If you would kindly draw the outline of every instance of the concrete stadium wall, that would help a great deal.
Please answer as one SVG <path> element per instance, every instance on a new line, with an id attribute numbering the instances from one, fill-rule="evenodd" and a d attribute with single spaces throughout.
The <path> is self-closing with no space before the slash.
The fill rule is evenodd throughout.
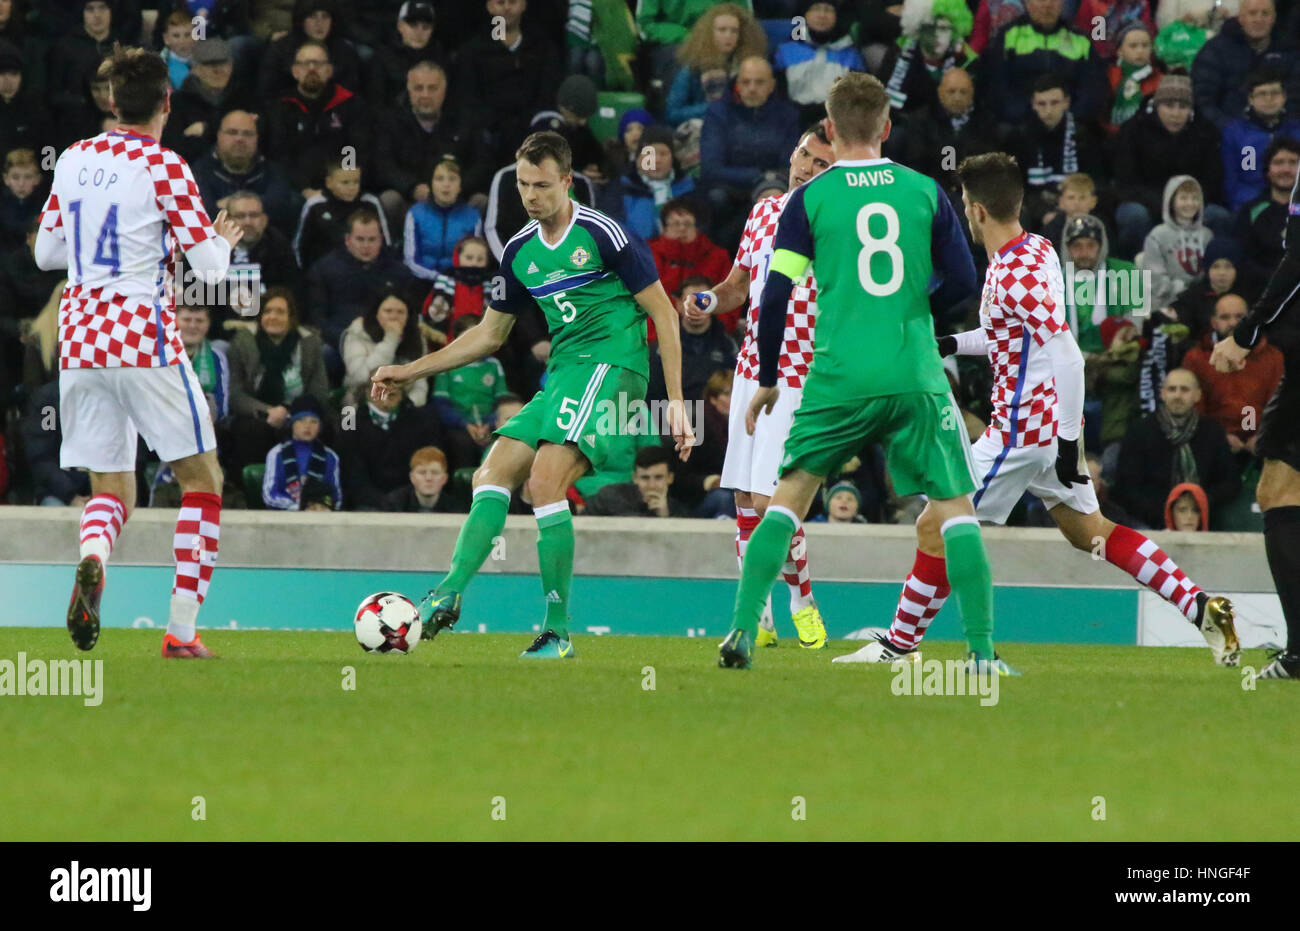
<path id="1" fill-rule="evenodd" d="M 218 570 L 199 619 L 202 628 L 348 631 L 356 605 L 369 593 L 392 589 L 416 599 L 447 569 L 462 516 L 293 513 L 231 511 L 224 514 Z M 731 521 L 577 518 L 577 574 L 570 604 L 574 630 L 587 633 L 719 636 L 728 626 L 737 583 Z M 986 539 L 994 567 L 996 624 L 1000 642 L 1199 645 L 1199 634 L 1174 610 L 1105 562 L 1072 550 L 1054 530 L 987 528 Z M 888 625 L 915 549 L 911 527 L 812 524 L 807 527 L 816 595 L 832 637 L 864 636 L 863 628 Z M 74 509 L 0 508 L 0 611 L 0 626 L 63 626 L 63 602 L 77 551 L 79 513 Z M 1279 641 L 1281 622 L 1259 535 L 1161 533 L 1154 536 L 1200 585 L 1246 602 L 1253 625 L 1242 636 L 1248 647 Z M 132 515 L 113 554 L 102 619 L 106 627 L 161 627 L 165 622 L 172 578 L 171 551 L 175 512 L 144 509 Z M 541 609 L 533 518 L 511 517 L 481 576 L 468 588 L 466 613 L 457 630 L 525 633 L 536 629 Z M 935 639 L 961 639 L 956 605 L 944 608 L 931 627 Z M 790 632 L 784 584 L 777 582 L 772 599 L 779 630 Z"/>

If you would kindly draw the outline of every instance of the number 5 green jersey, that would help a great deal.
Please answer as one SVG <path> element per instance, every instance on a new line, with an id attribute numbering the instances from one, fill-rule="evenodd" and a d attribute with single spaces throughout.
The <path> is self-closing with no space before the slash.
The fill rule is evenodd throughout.
<path id="1" fill-rule="evenodd" d="M 788 293 L 780 296 L 789 280 L 800 280 L 809 263 L 815 263 L 819 292 L 813 357 L 805 390 L 833 391 L 847 398 L 879 397 L 909 392 L 948 393 L 949 387 L 936 346 L 930 296 L 934 277 L 942 278 L 944 299 L 953 304 L 977 290 L 975 267 L 959 218 L 948 198 L 933 179 L 885 158 L 839 162 L 791 193 L 776 232 L 771 273 L 762 298 L 759 339 L 761 385 L 774 385 Z"/>
<path id="2" fill-rule="evenodd" d="M 610 217 L 584 205 L 573 203 L 573 217 L 558 244 L 544 242 L 538 221 L 532 220 L 507 242 L 502 255 L 503 295 L 493 294 L 490 304 L 495 310 L 516 315 L 540 306 L 546 320 L 552 344 L 548 371 L 575 366 L 616 365 L 648 378 L 647 316 L 632 297 L 660 279 L 647 244 Z"/>

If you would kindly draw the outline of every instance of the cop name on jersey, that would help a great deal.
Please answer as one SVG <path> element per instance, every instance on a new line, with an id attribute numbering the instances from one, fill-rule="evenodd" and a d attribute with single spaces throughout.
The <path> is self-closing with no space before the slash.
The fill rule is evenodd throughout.
<path id="1" fill-rule="evenodd" d="M 895 179 L 891 168 L 884 168 L 870 171 L 846 171 L 845 176 L 849 187 L 870 187 L 893 183 Z"/>
<path id="2" fill-rule="evenodd" d="M 120 179 L 115 171 L 106 175 L 105 169 L 101 168 L 95 169 L 92 175 L 89 166 L 83 166 L 78 173 L 77 179 L 79 186 L 85 187 L 88 183 L 93 187 L 101 187 L 106 191 Z"/>

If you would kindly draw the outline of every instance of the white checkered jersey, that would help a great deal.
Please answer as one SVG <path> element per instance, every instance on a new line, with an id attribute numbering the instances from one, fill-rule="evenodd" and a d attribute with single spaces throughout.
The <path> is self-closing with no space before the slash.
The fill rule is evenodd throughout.
<path id="1" fill-rule="evenodd" d="M 985 434 L 999 438 L 1005 446 L 1026 447 L 1051 445 L 1058 428 L 1057 398 L 1052 363 L 1042 346 L 1055 334 L 1067 329 L 1062 272 L 1058 258 L 1049 240 L 1035 234 L 1023 233 L 994 256 L 987 269 L 981 300 L 980 321 L 988 343 L 988 355 L 993 369 L 992 420 Z"/>
<path id="2" fill-rule="evenodd" d="M 789 197 L 789 193 L 763 199 L 754 206 L 745 225 L 735 264 L 750 274 L 749 302 L 745 320 L 745 332 L 737 361 L 736 375 L 757 381 L 759 372 L 758 341 L 758 326 L 761 298 L 772 259 L 774 241 L 780 216 Z M 778 385 L 801 388 L 813 358 L 816 309 L 816 283 L 811 268 L 804 281 L 795 283 L 788 306 L 782 351 L 779 362 Z"/>
<path id="3" fill-rule="evenodd" d="M 68 280 L 62 296 L 59 315 L 60 368 L 154 367 L 175 364 L 184 352 L 175 324 L 174 291 L 181 253 L 216 235 L 190 169 L 183 158 L 150 138 L 117 130 L 72 144 L 58 159 L 50 195 L 39 218 L 42 228 L 64 239 L 68 247 Z"/>

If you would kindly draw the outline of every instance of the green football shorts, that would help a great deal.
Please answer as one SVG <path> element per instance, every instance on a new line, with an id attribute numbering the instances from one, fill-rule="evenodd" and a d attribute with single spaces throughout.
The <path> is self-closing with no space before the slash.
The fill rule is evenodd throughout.
<path id="1" fill-rule="evenodd" d="M 971 460 L 969 440 L 961 413 L 951 394 L 914 392 L 848 401 L 814 397 L 806 388 L 801 405 L 797 410 L 785 448 L 782 473 L 797 468 L 818 476 L 832 475 L 868 442 L 879 442 L 884 446 L 888 470 L 897 495 L 924 494 L 933 499 L 950 499 L 973 493 L 976 487 Z"/>
<path id="2" fill-rule="evenodd" d="M 616 365 L 597 364 L 558 369 L 549 373 L 544 387 L 516 414 L 505 424 L 498 426 L 496 435 L 516 439 L 535 449 L 543 442 L 573 444 L 589 462 L 593 471 L 602 469 L 611 453 L 636 426 L 627 423 L 644 404 L 648 381 L 639 374 Z M 642 429 L 657 429 L 648 416 L 640 419 Z"/>

